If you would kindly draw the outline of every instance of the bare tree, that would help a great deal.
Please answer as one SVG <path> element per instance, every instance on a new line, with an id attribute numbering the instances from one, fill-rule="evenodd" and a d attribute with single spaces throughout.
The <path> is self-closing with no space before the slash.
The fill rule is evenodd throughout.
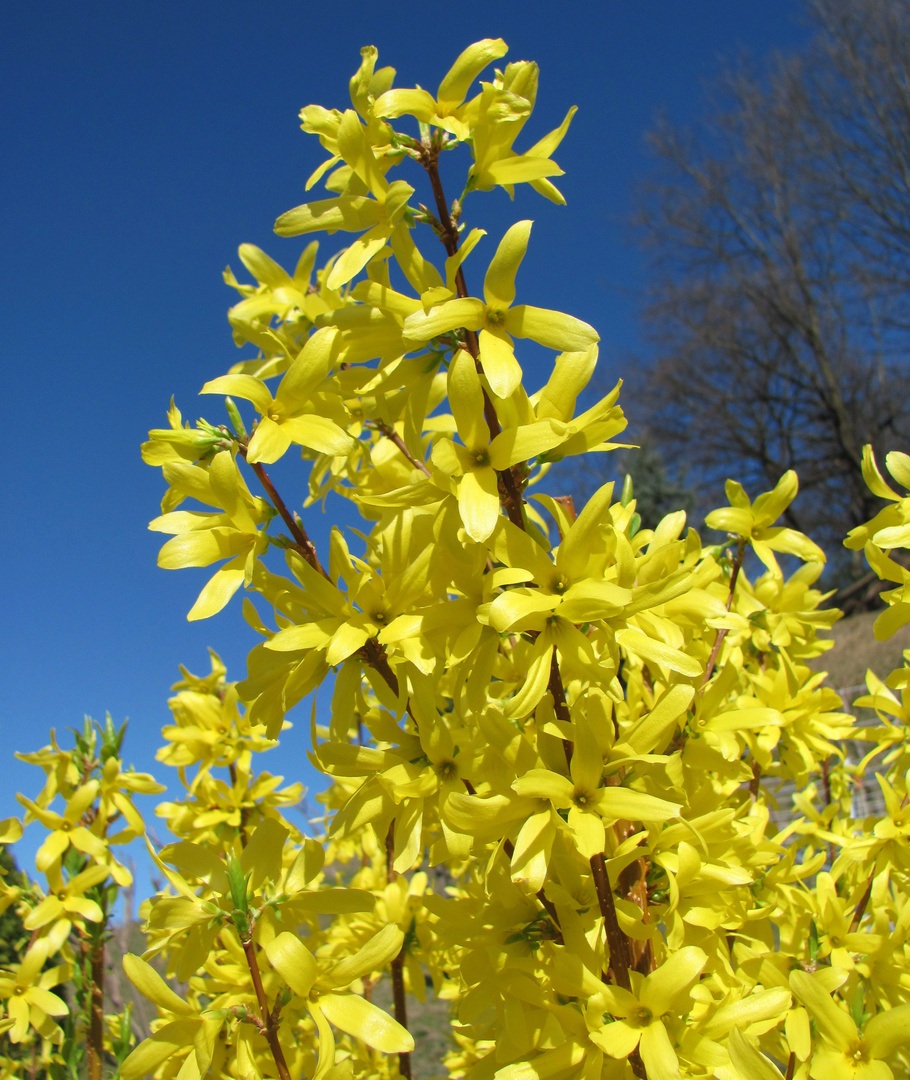
<path id="1" fill-rule="evenodd" d="M 717 499 L 720 480 L 733 475 L 755 491 L 773 485 L 785 469 L 797 469 L 802 491 L 788 522 L 833 545 L 876 507 L 861 477 L 862 446 L 871 442 L 878 452 L 907 445 L 910 423 L 910 0 L 818 0 L 809 10 L 818 32 L 803 56 L 776 58 L 763 76 L 741 63 L 721 84 L 709 121 L 694 135 L 662 127 L 651 136 L 662 174 L 646 195 L 640 224 L 652 260 L 653 288 L 644 318 L 658 352 L 655 364 L 641 375 L 647 387 L 649 439 L 669 458 L 680 455 Z"/>

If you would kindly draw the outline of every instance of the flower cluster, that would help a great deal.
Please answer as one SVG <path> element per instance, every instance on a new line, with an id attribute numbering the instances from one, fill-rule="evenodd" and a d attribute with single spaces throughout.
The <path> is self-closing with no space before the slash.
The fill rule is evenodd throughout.
<path id="1" fill-rule="evenodd" d="M 568 314 L 515 302 L 532 222 L 513 223 L 493 246 L 462 220 L 476 192 L 525 185 L 558 204 L 556 151 L 572 120 L 521 150 L 537 92 L 537 65 L 519 61 L 480 79 L 507 47 L 485 39 L 460 55 L 436 90 L 400 89 L 369 47 L 350 85 L 351 109 L 304 108 L 300 118 L 329 156 L 309 179 L 329 193 L 280 216 L 279 235 L 349 232 L 353 241 L 321 266 L 311 242 L 291 274 L 251 244 L 239 249 L 253 285 L 226 278 L 242 297 L 228 315 L 236 344 L 254 351 L 202 389 L 226 397 L 227 423 L 186 425 L 175 405 L 142 451 L 168 483 L 155 530 L 171 535 L 158 558 L 163 568 L 218 565 L 188 614 L 194 620 L 218 613 L 243 586 L 245 619 L 261 637 L 238 684 L 228 684 L 218 657 L 204 679 L 183 673 L 159 760 L 178 769 L 185 795 L 158 808 L 176 840 L 151 853 L 167 885 L 144 906 L 149 950 L 124 962 L 128 977 L 160 1015 L 121 1067 L 122 1080 L 275 1077 L 285 1080 L 413 1075 L 406 999 L 432 992 L 451 1006 L 452 1046 L 441 1067 L 466 1080 L 772 1080 L 888 1080 L 910 1069 L 910 821 L 907 730 L 910 663 L 868 688 L 881 724 L 860 730 L 815 665 L 838 614 L 816 587 L 825 555 L 808 537 L 777 524 L 798 492 L 793 472 L 753 501 L 736 482 L 705 524 L 723 539 L 705 543 L 680 512 L 641 530 L 632 490 L 605 484 L 582 507 L 541 490 L 551 464 L 574 455 L 610 452 L 625 426 L 617 388 L 585 409 L 578 406 L 597 364 L 597 331 Z M 58 944 L 97 914 L 83 890 L 121 872 L 101 834 L 110 810 L 137 832 L 121 772 L 68 780 L 57 750 L 45 752 L 46 794 L 26 809 L 50 831 L 39 857 L 51 890 L 27 919 Z M 287 737 L 287 713 L 324 682 L 332 686 L 328 722 L 312 721 L 312 760 L 327 778 L 317 838 L 287 816 L 302 790 L 253 767 L 253 756 Z M 895 492 L 868 455 L 866 481 L 890 505 L 847 540 L 893 588 L 875 632 L 885 637 L 910 618 L 907 570 L 889 553 L 910 544 L 910 499 Z M 9 1029 L 52 1037 L 56 1002 L 37 942 L 19 970 L 4 977 Z M 318 552 L 298 511 L 329 497 L 349 500 L 364 528 L 333 528 L 327 551 Z M 515 342 L 528 339 L 556 354 L 543 385 L 528 389 Z M 885 800 L 884 816 L 855 817 L 852 788 L 874 766 Z M 462 192 L 451 203 L 443 191 L 439 158 L 462 149 L 471 155 Z M 265 468 L 293 453 L 303 461 L 300 491 L 286 499 Z M 98 867 L 51 879 L 70 848 Z M 910 457 L 894 453 L 886 461 L 895 483 L 910 487 Z M 844 739 L 871 743 L 859 767 L 845 760 Z M 788 822 L 772 814 L 788 784 L 797 788 Z M 67 804 L 61 815 L 47 809 L 58 789 Z"/>

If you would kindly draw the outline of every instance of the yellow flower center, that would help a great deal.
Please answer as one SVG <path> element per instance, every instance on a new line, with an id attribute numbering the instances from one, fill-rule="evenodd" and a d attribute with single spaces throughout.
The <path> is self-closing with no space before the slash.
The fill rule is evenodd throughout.
<path id="1" fill-rule="evenodd" d="M 435 768 L 436 773 L 440 780 L 447 781 L 457 778 L 458 772 L 456 764 L 450 760 L 438 762 Z"/>
<path id="2" fill-rule="evenodd" d="M 650 1024 L 653 1019 L 653 1015 L 650 1009 L 644 1006 L 640 1006 L 631 1012 L 628 1020 L 635 1026 L 645 1027 Z"/>
<path id="3" fill-rule="evenodd" d="M 487 309 L 486 320 L 488 325 L 493 326 L 500 326 L 505 322 L 506 316 L 506 312 L 494 309 Z"/>

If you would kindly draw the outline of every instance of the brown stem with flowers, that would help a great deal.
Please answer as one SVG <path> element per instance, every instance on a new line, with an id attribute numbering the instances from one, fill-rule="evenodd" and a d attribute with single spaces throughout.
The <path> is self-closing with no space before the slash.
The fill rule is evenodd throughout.
<path id="1" fill-rule="evenodd" d="M 261 976 L 254 942 L 250 939 L 241 943 L 247 960 L 259 1008 L 262 1026 L 261 1030 L 268 1044 L 281 1080 L 291 1080 L 289 1069 L 278 1036 L 278 1021 L 274 1011 L 270 1011 Z"/>
<path id="2" fill-rule="evenodd" d="M 374 422 L 374 426 L 383 436 L 387 438 L 395 445 L 410 464 L 415 468 L 419 470 L 428 477 L 432 474 L 426 464 L 413 456 L 408 449 L 404 441 L 398 433 L 389 425 L 380 419 Z"/>
<path id="3" fill-rule="evenodd" d="M 404 981 L 404 960 L 406 944 L 405 940 L 398 954 L 391 962 L 391 970 L 395 1018 L 398 1023 L 407 1030 L 408 1025 L 406 995 Z M 387 882 L 391 883 L 398 875 L 394 868 L 394 819 L 390 825 L 385 839 Z M 412 1074 L 410 1056 L 410 1052 L 399 1052 L 399 1073 L 407 1080 L 411 1080 Z"/>
<path id="4" fill-rule="evenodd" d="M 93 942 L 87 941 L 83 942 L 83 955 L 91 974 L 91 982 L 89 1004 L 89 1036 L 87 1048 L 87 1064 L 88 1080 L 101 1080 L 104 1042 L 104 1021 L 103 1006 L 104 984 L 104 947 L 103 938 Z"/>
<path id="5" fill-rule="evenodd" d="M 427 173 L 434 196 L 438 217 L 437 231 L 449 257 L 456 255 L 459 245 L 459 234 L 446 200 L 438 169 L 439 145 L 424 141 L 415 155 Z M 614 955 L 622 957 L 621 968 L 625 981 L 619 984 L 629 989 L 628 970 L 634 950 L 633 944 L 620 928 L 615 913 L 615 905 L 601 854 L 599 861 L 601 873 L 594 868 L 595 860 L 591 861 L 612 959 Z M 526 532 L 522 502 L 520 477 L 513 467 L 497 473 L 501 502 L 512 523 Z M 572 723 L 556 653 L 554 649 L 548 685 L 557 718 L 564 723 Z M 491 397 L 483 389 L 484 415 L 492 439 L 502 431 Z M 465 330 L 465 346 L 475 362 L 478 372 L 482 374 L 478 337 L 475 331 Z M 641 899 L 636 898 L 647 921 L 647 897 L 645 879 L 648 863 L 642 858 L 639 869 Z M 460 299 L 469 297 L 463 270 L 460 266 L 455 275 L 456 292 Z M 649 943 L 637 960 L 649 969 L 653 966 L 653 955 Z M 636 1052 L 630 1060 L 637 1077 L 645 1076 L 644 1067 Z M 569 740 L 562 740 L 567 764 L 571 764 L 574 744 Z M 563 504 L 572 520 L 577 516 L 570 497 L 564 497 Z M 552 906 L 542 895 L 542 889 L 539 895 L 548 911 Z"/>
<path id="6" fill-rule="evenodd" d="M 614 899 L 603 853 L 598 853 L 590 858 L 590 865 L 600 908 L 603 917 L 609 955 L 609 975 L 615 983 L 631 993 L 629 940 L 619 926 Z M 641 1080 L 647 1080 L 647 1072 L 637 1049 L 630 1054 L 628 1059 L 634 1074 Z"/>
<path id="7" fill-rule="evenodd" d="M 736 556 L 734 557 L 726 606 L 727 612 L 731 610 L 735 589 L 740 571 L 742 567 L 748 542 L 744 537 L 739 537 Z M 699 692 L 703 694 L 717 661 L 722 643 L 728 631 L 724 628 L 719 628 L 716 633 L 715 639 Z"/>
<path id="8" fill-rule="evenodd" d="M 423 144 L 419 159 L 427 174 L 434 194 L 440 225 L 439 235 L 450 258 L 457 253 L 459 242 L 458 232 L 447 204 L 438 169 L 438 146 Z M 521 529 L 525 529 L 520 482 L 513 467 L 497 472 L 501 502 L 512 523 Z M 493 402 L 484 387 L 483 392 L 484 414 L 491 438 L 495 438 L 502 430 Z M 475 362 L 478 372 L 482 374 L 477 333 L 471 330 L 465 330 L 465 347 Z M 455 277 L 456 291 L 459 298 L 467 298 L 469 294 L 462 267 L 458 267 Z"/>
<path id="9" fill-rule="evenodd" d="M 292 546 L 306 561 L 310 566 L 329 581 L 329 576 L 319 561 L 315 545 L 306 532 L 300 520 L 291 513 L 274 486 L 262 464 L 249 462 L 247 456 L 247 445 L 238 439 L 238 451 L 251 467 L 265 490 L 269 499 L 287 526 L 294 540 Z"/>

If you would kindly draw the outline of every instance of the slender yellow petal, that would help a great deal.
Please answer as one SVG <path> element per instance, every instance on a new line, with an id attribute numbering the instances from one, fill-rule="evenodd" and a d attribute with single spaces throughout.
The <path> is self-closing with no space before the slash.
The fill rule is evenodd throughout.
<path id="1" fill-rule="evenodd" d="M 781 1075 L 778 1069 L 745 1038 L 737 1027 L 734 1027 L 730 1035 L 727 1046 L 733 1065 L 742 1076 L 744 1080 L 780 1080 Z"/>
<path id="2" fill-rule="evenodd" d="M 123 969 L 130 981 L 143 996 L 165 1011 L 181 1016 L 196 1016 L 196 1010 L 172 990 L 157 971 L 149 964 L 136 955 L 127 953 L 122 958 Z"/>
<path id="3" fill-rule="evenodd" d="M 521 796 L 550 800 L 556 807 L 567 808 L 573 804 L 574 785 L 569 778 L 549 770 L 536 768 L 529 770 L 512 782 L 512 790 Z"/>
<path id="4" fill-rule="evenodd" d="M 649 1080 L 679 1080 L 679 1062 L 665 1027 L 659 1021 L 646 1026 L 642 1032 L 639 1049 Z"/>
<path id="5" fill-rule="evenodd" d="M 69 1009 L 65 1001 L 50 991 L 39 986 L 33 985 L 27 989 L 25 996 L 30 1005 L 34 1005 L 47 1015 L 54 1016 L 68 1015 Z"/>
<path id="6" fill-rule="evenodd" d="M 522 370 L 515 356 L 510 336 L 499 326 L 492 326 L 488 324 L 479 334 L 480 361 L 491 390 L 497 398 L 509 398 L 521 383 Z"/>
<path id="7" fill-rule="evenodd" d="M 889 1010 L 880 1012 L 869 1021 L 864 1032 L 863 1041 L 875 1058 L 887 1058 L 897 1046 L 910 1042 L 910 1003 Z"/>
<path id="8" fill-rule="evenodd" d="M 599 335 L 590 325 L 572 316 L 560 312 L 523 305 L 510 308 L 505 320 L 505 328 L 515 337 L 531 339 L 546 347 L 561 352 L 583 352 L 599 341 Z"/>
<path id="9" fill-rule="evenodd" d="M 283 931 L 264 947 L 270 964 L 282 977 L 289 987 L 302 998 L 307 998 L 318 974 L 318 966 L 312 954 L 294 934 Z"/>
<path id="10" fill-rule="evenodd" d="M 249 888 L 256 890 L 265 880 L 276 881 L 281 876 L 283 846 L 288 836 L 288 829 L 274 818 L 265 818 L 257 827 L 242 853 L 240 861 L 244 874 L 250 874 Z"/>
<path id="11" fill-rule="evenodd" d="M 676 817 L 681 809 L 679 805 L 646 794 L 622 787 L 605 787 L 597 792 L 597 810 L 605 819 L 616 820 L 666 821 Z"/>
<path id="12" fill-rule="evenodd" d="M 696 677 L 702 674 L 704 669 L 700 661 L 664 643 L 649 637 L 635 627 L 627 627 L 617 631 L 615 636 L 618 644 L 644 659 L 666 667 L 688 677 Z"/>
<path id="13" fill-rule="evenodd" d="M 550 676 L 550 669 L 554 646 L 549 645 L 536 655 L 531 662 L 523 685 L 507 707 L 507 715 L 513 719 L 522 719 L 530 714 L 537 706 L 547 689 Z M 538 638 L 537 647 L 541 646 L 544 638 Z"/>
<path id="14" fill-rule="evenodd" d="M 136 1047 L 125 1060 L 120 1070 L 121 1080 L 140 1080 L 155 1072 L 157 1068 L 171 1057 L 192 1045 L 198 1021 L 186 1019 L 175 1021 L 166 1025 Z"/>
<path id="15" fill-rule="evenodd" d="M 483 467 L 467 473 L 459 481 L 457 494 L 459 511 L 467 533 L 477 543 L 484 543 L 493 532 L 500 515 L 500 502 L 496 475 L 492 467 Z"/>
<path id="16" fill-rule="evenodd" d="M 336 988 L 343 987 L 375 971 L 383 969 L 400 951 L 404 936 L 398 925 L 389 924 L 372 937 L 357 953 L 335 965 L 326 977 L 327 984 Z"/>
<path id="17" fill-rule="evenodd" d="M 695 695 L 694 687 L 683 684 L 677 684 L 664 693 L 648 713 L 644 715 L 624 738 L 622 745 L 627 748 L 634 754 L 645 754 L 662 751 L 671 732 L 676 727 L 678 719 L 686 712 Z"/>
<path id="18" fill-rule="evenodd" d="M 639 1043 L 641 1036 L 641 1029 L 635 1028 L 621 1020 L 617 1020 L 607 1024 L 601 1029 L 590 1034 L 590 1040 L 613 1059 L 625 1059 L 635 1050 Z"/>
<path id="19" fill-rule="evenodd" d="M 484 282 L 484 300 L 488 307 L 504 311 L 512 305 L 516 296 L 515 279 L 519 267 L 525 255 L 533 222 L 529 220 L 523 220 L 512 225 L 504 235 L 489 265 Z"/>
<path id="20" fill-rule="evenodd" d="M 402 336 L 407 343 L 423 344 L 440 335 L 459 328 L 478 330 L 484 325 L 486 307 L 481 300 L 469 297 L 455 299 L 439 305 L 426 312 L 416 312 L 405 319 Z"/>
<path id="21" fill-rule="evenodd" d="M 187 615 L 188 622 L 209 618 L 223 609 L 243 583 L 244 577 L 243 569 L 224 567 L 215 573 L 203 588 Z"/>
<path id="22" fill-rule="evenodd" d="M 687 946 L 674 953 L 654 972 L 646 978 L 641 994 L 641 1000 L 656 1015 L 660 1015 L 680 1005 L 686 999 L 688 989 L 698 976 L 707 962 L 707 954 L 700 948 L 693 946 Z"/>
<path id="23" fill-rule="evenodd" d="M 483 390 L 473 357 L 464 350 L 457 350 L 448 369 L 447 384 L 449 403 L 460 438 L 467 448 L 479 451 L 485 450 L 490 441 L 490 432 L 484 416 Z"/>
<path id="24" fill-rule="evenodd" d="M 850 1016 L 835 1004 L 830 995 L 808 974 L 800 970 L 796 970 L 790 973 L 789 981 L 796 997 L 804 1004 L 815 1021 L 822 1036 L 835 1048 L 846 1053 L 858 1038 L 856 1025 Z"/>
<path id="25" fill-rule="evenodd" d="M 320 1007 L 328 1020 L 336 1027 L 356 1037 L 369 1046 L 384 1053 L 406 1053 L 414 1050 L 414 1039 L 404 1027 L 377 1006 L 354 994 L 327 994 L 320 997 Z"/>
<path id="26" fill-rule="evenodd" d="M 483 39 L 464 50 L 456 60 L 439 85 L 437 96 L 440 109 L 448 113 L 462 104 L 474 80 L 491 62 L 504 56 L 509 49 L 502 39 Z"/>
<path id="27" fill-rule="evenodd" d="M 281 215 L 275 223 L 275 232 L 280 236 L 291 237 L 314 231 L 325 230 L 332 233 L 338 230 L 358 232 L 371 228 L 379 220 L 382 210 L 380 204 L 367 196 L 344 196 L 336 198 L 317 201 L 299 206 Z"/>

